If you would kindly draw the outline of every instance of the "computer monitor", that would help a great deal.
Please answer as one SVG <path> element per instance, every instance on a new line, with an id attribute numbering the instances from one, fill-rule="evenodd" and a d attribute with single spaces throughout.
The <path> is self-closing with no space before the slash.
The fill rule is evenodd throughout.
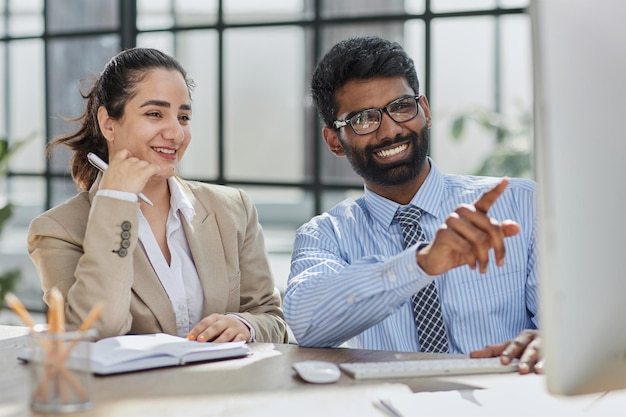
<path id="1" fill-rule="evenodd" d="M 534 60 L 535 132 L 536 176 L 538 184 L 538 236 L 540 279 L 540 316 L 547 386 L 550 393 L 572 395 L 626 388 L 626 23 L 626 0 L 538 0 L 531 3 L 530 10 Z"/>

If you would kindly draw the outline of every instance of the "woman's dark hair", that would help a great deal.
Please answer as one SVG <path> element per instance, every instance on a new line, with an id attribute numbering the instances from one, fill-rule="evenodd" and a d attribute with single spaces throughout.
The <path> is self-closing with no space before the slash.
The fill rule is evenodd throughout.
<path id="1" fill-rule="evenodd" d="M 123 51 L 114 56 L 108 63 L 87 94 L 81 92 L 81 96 L 87 100 L 85 112 L 79 117 L 71 120 L 82 123 L 80 129 L 74 133 L 57 137 L 48 144 L 48 154 L 58 145 L 64 145 L 70 148 L 73 152 L 70 162 L 72 178 L 80 190 L 88 190 L 95 180 L 98 174 L 98 170 L 87 162 L 87 154 L 92 151 L 106 161 L 109 159 L 107 143 L 99 128 L 98 117 L 98 108 L 103 105 L 111 118 L 118 119 L 123 116 L 125 106 L 136 93 L 137 84 L 143 80 L 148 72 L 155 69 L 162 69 L 178 71 L 184 78 L 190 93 L 193 87 L 193 82 L 187 78 L 187 73 L 180 63 L 172 57 L 158 50 L 149 48 L 131 48 Z"/>
<path id="2" fill-rule="evenodd" d="M 398 43 L 389 41 L 375 36 L 366 36 L 349 38 L 338 43 L 320 60 L 312 76 L 311 89 L 312 97 L 321 118 L 327 126 L 332 127 L 337 113 L 337 106 L 335 93 L 350 80 L 365 80 L 377 77 L 388 77 L 401 76 L 405 78 L 414 91 L 415 95 L 419 95 L 419 83 L 413 61 Z"/>

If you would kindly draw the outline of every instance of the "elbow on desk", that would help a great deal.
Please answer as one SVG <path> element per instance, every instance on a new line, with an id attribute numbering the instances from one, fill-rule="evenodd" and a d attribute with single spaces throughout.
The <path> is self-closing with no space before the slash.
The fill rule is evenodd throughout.
<path id="1" fill-rule="evenodd" d="M 294 339 L 295 344 L 297 344 L 302 347 L 317 348 L 330 348 L 340 346 L 343 341 L 332 340 L 325 335 L 318 329 L 311 325 L 309 325 L 304 328 L 292 327 L 290 324 L 289 330 L 290 329 Z M 289 324 L 289 319 L 287 319 L 287 323 Z"/>

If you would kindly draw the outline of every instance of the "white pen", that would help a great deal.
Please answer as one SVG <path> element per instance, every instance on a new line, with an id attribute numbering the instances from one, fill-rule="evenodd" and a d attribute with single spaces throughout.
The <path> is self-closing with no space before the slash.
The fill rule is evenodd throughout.
<path id="1" fill-rule="evenodd" d="M 88 161 L 95 167 L 101 171 L 101 172 L 105 172 L 108 168 L 108 164 L 95 154 L 90 151 L 87 156 Z M 154 204 L 142 193 L 138 193 L 138 197 L 146 203 L 152 206 Z"/>

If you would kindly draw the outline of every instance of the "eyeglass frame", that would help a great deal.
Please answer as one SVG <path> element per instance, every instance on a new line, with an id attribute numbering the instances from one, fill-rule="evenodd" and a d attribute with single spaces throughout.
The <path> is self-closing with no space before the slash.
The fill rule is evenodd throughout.
<path id="1" fill-rule="evenodd" d="M 380 114 L 380 121 L 382 121 L 383 113 L 385 113 L 396 123 L 403 123 L 414 119 L 419 113 L 419 107 L 420 105 L 419 100 L 422 95 L 416 95 L 414 96 L 408 95 L 396 99 L 390 102 L 386 105 L 380 108 L 369 108 L 358 111 L 349 118 L 342 120 L 335 120 L 333 123 L 333 127 L 337 130 L 348 125 L 352 128 L 353 132 L 357 135 L 365 135 L 376 132 L 380 127 L 381 123 L 379 122 L 376 128 L 370 132 L 362 133 L 357 132 L 352 124 L 352 119 L 363 112 L 376 111 Z M 411 118 L 401 121 L 397 121 L 388 110 L 388 107 L 397 102 L 409 98 L 415 99 L 416 105 L 416 113 Z"/>

